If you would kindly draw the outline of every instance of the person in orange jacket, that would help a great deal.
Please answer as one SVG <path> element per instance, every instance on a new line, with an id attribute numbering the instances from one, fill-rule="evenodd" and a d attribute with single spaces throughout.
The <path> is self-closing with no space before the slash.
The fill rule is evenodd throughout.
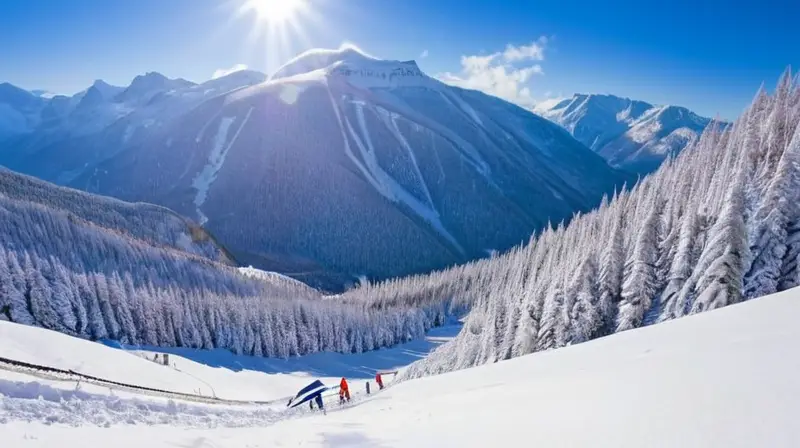
<path id="1" fill-rule="evenodd" d="M 345 402 L 345 398 L 349 403 L 350 399 L 350 396 L 348 384 L 345 378 L 343 376 L 340 382 L 340 387 L 339 391 L 340 403 Z"/>
<path id="2" fill-rule="evenodd" d="M 375 379 L 377 384 L 378 384 L 380 390 L 382 390 L 384 387 L 382 380 L 382 376 L 380 372 L 379 371 L 376 375 Z"/>

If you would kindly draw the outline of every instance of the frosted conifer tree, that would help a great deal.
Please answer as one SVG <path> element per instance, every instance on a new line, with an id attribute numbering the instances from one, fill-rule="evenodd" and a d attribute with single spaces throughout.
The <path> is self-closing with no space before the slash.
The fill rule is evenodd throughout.
<path id="1" fill-rule="evenodd" d="M 598 336 L 603 322 L 598 307 L 597 301 L 598 295 L 595 280 L 597 273 L 597 267 L 593 255 L 588 255 L 581 265 L 575 286 L 576 290 L 576 298 L 571 312 L 572 332 L 571 343 L 577 343 L 584 342 Z"/>
<path id="2" fill-rule="evenodd" d="M 754 217 L 757 224 L 751 236 L 751 263 L 745 279 L 745 298 L 752 298 L 777 292 L 789 238 L 788 229 L 791 223 L 798 219 L 798 201 L 800 186 L 800 127 L 788 147 L 783 151 L 774 174 L 771 178 L 763 201 Z M 773 138 L 779 142 L 786 140 L 773 135 L 785 130 L 789 126 L 785 124 L 772 131 Z M 786 113 L 773 115 L 773 120 L 784 120 Z"/>
<path id="3" fill-rule="evenodd" d="M 631 267 L 630 275 L 626 279 L 622 289 L 622 301 L 617 322 L 617 331 L 623 331 L 636 328 L 642 325 L 645 313 L 649 310 L 655 292 L 657 249 L 657 229 L 659 217 L 658 213 L 659 209 L 653 202 L 649 213 L 642 226 L 637 237 L 630 263 Z"/>
<path id="4" fill-rule="evenodd" d="M 659 320 L 669 320 L 684 314 L 677 309 L 683 305 L 679 305 L 679 296 L 687 280 L 691 276 L 694 264 L 696 261 L 695 240 L 699 225 L 696 211 L 694 207 L 688 207 L 682 218 L 679 237 L 675 254 L 671 264 L 667 285 L 662 294 L 663 309 Z"/>
<path id="5" fill-rule="evenodd" d="M 623 233 L 621 218 L 616 212 L 610 212 L 615 214 L 612 217 L 613 225 L 600 258 L 598 282 L 599 306 L 602 322 L 601 331 L 609 333 L 614 330 L 617 313 L 617 305 L 621 299 L 624 260 Z"/>
<path id="6" fill-rule="evenodd" d="M 746 234 L 743 218 L 744 206 L 744 195 L 742 182 L 738 179 L 731 188 L 730 194 L 716 224 L 711 230 L 709 240 L 706 251 L 702 255 L 698 265 L 707 267 L 702 273 L 697 283 L 697 297 L 692 308 L 692 313 L 715 309 L 720 307 L 739 302 L 742 297 L 742 283 L 744 259 L 747 251 Z"/>

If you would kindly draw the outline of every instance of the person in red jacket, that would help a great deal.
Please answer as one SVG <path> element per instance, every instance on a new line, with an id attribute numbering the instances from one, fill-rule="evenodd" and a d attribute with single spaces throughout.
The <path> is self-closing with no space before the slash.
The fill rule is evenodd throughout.
<path id="1" fill-rule="evenodd" d="M 340 382 L 340 387 L 339 391 L 340 403 L 344 403 L 345 399 L 349 402 L 350 400 L 350 396 L 348 384 L 345 378 L 343 376 Z"/>
<path id="2" fill-rule="evenodd" d="M 384 387 L 382 380 L 382 376 L 380 372 L 379 371 L 376 375 L 375 379 L 377 384 L 378 384 L 380 390 L 382 390 Z"/>

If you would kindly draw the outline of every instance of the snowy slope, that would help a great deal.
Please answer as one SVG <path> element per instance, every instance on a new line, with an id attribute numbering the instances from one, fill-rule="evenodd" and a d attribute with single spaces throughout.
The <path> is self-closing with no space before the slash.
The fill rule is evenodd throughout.
<path id="1" fill-rule="evenodd" d="M 127 352 L 110 348 L 100 344 L 43 329 L 6 322 L 0 322 L 0 339 L 4 342 L 0 348 L 0 357 L 67 370 L 114 380 L 120 382 L 185 393 L 201 393 L 211 396 L 211 389 L 205 384 L 190 376 L 162 366 Z"/>
<path id="2" fill-rule="evenodd" d="M 602 156 L 613 166 L 644 173 L 652 171 L 668 156 L 677 154 L 698 136 L 711 120 L 697 115 L 685 108 L 674 106 L 657 106 L 644 102 L 608 95 L 595 95 L 578 94 L 557 103 L 547 102 L 536 108 L 537 113 L 563 126 L 577 139 Z"/>
<path id="3" fill-rule="evenodd" d="M 342 284 L 359 277 L 378 279 L 426 271 L 484 256 L 491 251 L 506 249 L 523 241 L 549 221 L 569 219 L 576 210 L 588 210 L 617 185 L 629 180 L 555 125 L 523 109 L 482 93 L 450 87 L 424 74 L 414 61 L 379 60 L 348 46 L 338 50 L 315 50 L 302 54 L 282 67 L 268 82 L 238 90 L 203 103 L 143 142 L 137 151 L 127 151 L 76 178 L 70 185 L 122 198 L 160 203 L 205 223 L 241 261 L 266 270 L 279 271 L 302 280 Z"/>
<path id="4" fill-rule="evenodd" d="M 126 202 L 52 184 L 32 177 L 17 173 L 0 166 L 0 204 L 6 208 L 6 213 L 16 209 L 17 218 L 24 214 L 17 207 L 30 209 L 36 213 L 43 213 L 58 221 L 68 221 L 91 232 L 104 233 L 121 240 L 128 240 L 119 236 L 124 235 L 158 247 L 167 247 L 202 256 L 228 264 L 233 264 L 233 260 L 209 233 L 191 221 L 166 208 L 150 204 Z M 10 229 L 14 221 L 8 220 L 5 226 L 0 226 L 0 239 L 8 248 L 29 249 L 28 244 L 44 245 L 45 241 L 37 240 L 36 236 L 16 234 L 21 229 Z M 84 243 L 82 247 L 71 247 L 72 258 L 82 249 L 86 249 L 91 243 L 81 241 L 76 233 L 71 233 L 72 244 Z M 51 229 L 46 242 L 52 243 L 59 235 Z M 54 250 L 45 255 L 53 256 L 57 255 Z M 34 218 L 28 217 L 28 223 Z"/>
<path id="5" fill-rule="evenodd" d="M 359 391 L 364 381 L 373 379 L 376 372 L 396 371 L 419 359 L 457 333 L 459 327 L 443 327 L 432 330 L 426 338 L 390 348 L 358 354 L 319 353 L 286 359 L 275 359 L 237 355 L 225 350 L 203 350 L 179 348 L 145 349 L 140 347 L 116 348 L 119 344 L 111 343 L 107 345 L 73 337 L 45 329 L 16 324 L 0 320 L 0 357 L 79 373 L 122 383 L 162 390 L 230 400 L 261 401 L 282 400 L 317 378 L 329 385 L 336 385 L 341 377 L 348 377 Z M 59 381 L 56 376 L 43 379 L 23 372 L 5 370 L 6 365 L 0 363 L 0 397 L 3 393 L 2 380 L 20 382 L 37 382 L 56 389 L 70 390 L 75 388 L 75 380 Z M 154 354 L 170 353 L 169 366 L 154 362 Z M 108 388 L 86 385 L 81 390 L 96 393 L 109 393 Z M 115 394 L 129 397 L 137 395 L 132 390 L 113 388 Z M 391 382 L 393 377 L 389 374 L 385 382 Z"/>
<path id="6" fill-rule="evenodd" d="M 153 446 L 256 447 L 280 446 L 363 447 L 517 446 L 525 439 L 540 447 L 585 446 L 646 447 L 790 447 L 799 445 L 800 386 L 795 377 L 800 365 L 800 330 L 794 319 L 800 311 L 800 290 L 795 290 L 660 325 L 635 330 L 575 346 L 434 377 L 402 383 L 342 411 L 330 403 L 327 416 L 318 415 L 286 419 L 292 415 L 267 414 L 249 415 L 235 429 L 220 415 L 208 414 L 206 430 L 184 417 L 186 410 L 177 406 L 163 424 L 142 426 L 113 421 L 106 424 L 84 421 L 80 413 L 71 420 L 81 424 L 75 428 L 63 414 L 63 407 L 81 409 L 79 397 L 51 407 L 47 402 L 1 395 L 0 421 L 4 421 L 4 439 L 13 447 L 93 446 L 113 445 L 123 447 Z M 155 406 L 145 411 L 158 416 L 161 410 Z M 195 409 L 195 416 L 211 411 Z M 116 407 L 126 410 L 124 399 Z"/>

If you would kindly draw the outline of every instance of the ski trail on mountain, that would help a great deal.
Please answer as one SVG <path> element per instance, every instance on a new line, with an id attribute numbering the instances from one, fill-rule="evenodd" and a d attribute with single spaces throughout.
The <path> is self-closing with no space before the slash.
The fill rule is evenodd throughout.
<path id="1" fill-rule="evenodd" d="M 195 178 L 192 185 L 197 191 L 194 200 L 199 221 L 199 224 L 204 225 L 208 220 L 207 216 L 202 212 L 201 208 L 206 201 L 208 192 L 211 186 L 214 182 L 218 173 L 224 164 L 228 152 L 235 143 L 240 133 L 250 118 L 253 108 L 251 107 L 244 118 L 228 144 L 226 145 L 228 132 L 235 121 L 237 117 L 223 117 L 220 121 L 219 127 L 214 139 L 214 143 L 211 151 L 208 157 L 208 162 L 203 169 Z"/>
<path id="2" fill-rule="evenodd" d="M 344 119 L 349 132 L 356 144 L 365 165 L 357 164 L 362 173 L 368 178 L 379 193 L 391 201 L 403 203 L 410 208 L 413 212 L 426 221 L 442 236 L 456 248 L 462 255 L 465 251 L 457 241 L 444 226 L 438 213 L 433 206 L 431 198 L 423 179 L 412 150 L 402 136 L 397 137 L 400 133 L 395 124 L 393 126 L 386 122 L 387 127 L 398 139 L 408 152 L 414 164 L 416 174 L 423 191 L 429 203 L 425 204 L 407 190 L 380 166 L 367 127 L 363 109 L 366 104 L 361 101 L 352 101 L 356 111 L 356 116 L 363 140 L 353 128 L 345 115 Z"/>

